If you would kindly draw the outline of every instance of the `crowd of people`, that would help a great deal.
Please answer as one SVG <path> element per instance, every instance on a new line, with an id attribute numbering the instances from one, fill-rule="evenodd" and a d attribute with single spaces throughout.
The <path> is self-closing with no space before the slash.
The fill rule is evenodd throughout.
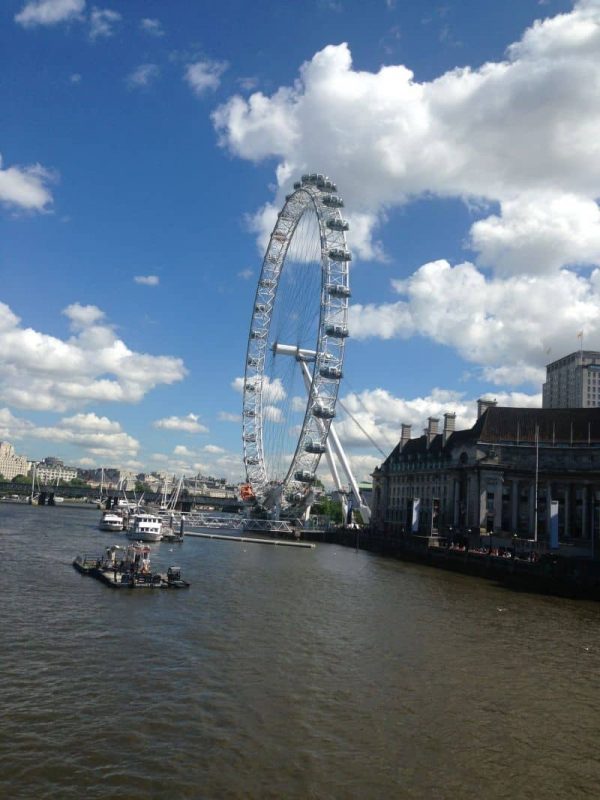
<path id="1" fill-rule="evenodd" d="M 486 545 L 482 545 L 474 547 L 469 547 L 468 542 L 462 539 L 458 540 L 449 540 L 446 546 L 449 551 L 465 552 L 486 556 L 509 559 L 518 559 L 530 562 L 537 562 L 539 558 L 539 554 L 534 550 L 526 550 L 522 549 L 518 550 L 514 547 L 510 547 Z"/>

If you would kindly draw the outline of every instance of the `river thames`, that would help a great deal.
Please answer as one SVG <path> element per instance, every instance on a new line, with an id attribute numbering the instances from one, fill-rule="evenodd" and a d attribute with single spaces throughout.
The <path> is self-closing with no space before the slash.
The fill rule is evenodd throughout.
<path id="1" fill-rule="evenodd" d="M 600 606 L 593 603 L 513 592 L 484 581 L 330 545 L 308 550 L 187 538 L 182 545 L 153 545 L 153 567 L 180 565 L 192 588 L 182 591 L 115 591 L 75 572 L 70 563 L 79 552 L 97 553 L 110 544 L 126 542 L 123 535 L 99 532 L 97 510 L 1 504 L 0 509 L 0 549 L 2 566 L 0 711 L 0 796 L 8 798 L 294 798 L 597 798 L 600 784 Z"/>

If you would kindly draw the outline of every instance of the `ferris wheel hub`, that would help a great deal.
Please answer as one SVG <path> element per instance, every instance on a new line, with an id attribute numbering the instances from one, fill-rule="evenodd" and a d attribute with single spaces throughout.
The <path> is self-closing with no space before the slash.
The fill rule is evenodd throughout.
<path id="1" fill-rule="evenodd" d="M 287 345 L 277 342 L 272 345 L 272 352 L 276 355 L 285 355 L 292 356 L 300 361 L 314 361 L 317 355 L 317 351 L 302 348 L 292 345 Z"/>

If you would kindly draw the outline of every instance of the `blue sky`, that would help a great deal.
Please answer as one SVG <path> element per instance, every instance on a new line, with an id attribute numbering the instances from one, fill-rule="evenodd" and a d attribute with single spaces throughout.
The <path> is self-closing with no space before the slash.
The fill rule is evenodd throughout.
<path id="1" fill-rule="evenodd" d="M 264 242 L 287 190 L 303 170 L 325 172 L 338 182 L 352 226 L 352 322 L 341 398 L 385 452 L 395 444 L 403 420 L 420 430 L 428 416 L 456 410 L 459 426 L 472 423 L 477 397 L 487 394 L 506 404 L 539 405 L 544 363 L 578 348 L 581 329 L 586 348 L 600 348 L 600 211 L 599 105 L 600 69 L 600 0 L 410 2 L 236 2 L 202 3 L 131 1 L 94 5 L 84 0 L 6 0 L 0 12 L 3 117 L 0 132 L 0 264 L 0 436 L 33 459 L 57 454 L 70 463 L 219 474 L 241 479 L 240 395 L 232 385 L 243 372 L 249 320 Z M 342 413 L 337 421 L 359 477 L 365 478 L 382 457 Z"/>

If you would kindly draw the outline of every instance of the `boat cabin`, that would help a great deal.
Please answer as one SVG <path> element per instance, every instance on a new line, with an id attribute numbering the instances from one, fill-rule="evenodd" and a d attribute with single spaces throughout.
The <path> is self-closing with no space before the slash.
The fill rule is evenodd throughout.
<path id="1" fill-rule="evenodd" d="M 150 546 L 138 543 L 128 545 L 122 564 L 123 571 L 128 571 L 136 573 L 150 573 Z"/>

